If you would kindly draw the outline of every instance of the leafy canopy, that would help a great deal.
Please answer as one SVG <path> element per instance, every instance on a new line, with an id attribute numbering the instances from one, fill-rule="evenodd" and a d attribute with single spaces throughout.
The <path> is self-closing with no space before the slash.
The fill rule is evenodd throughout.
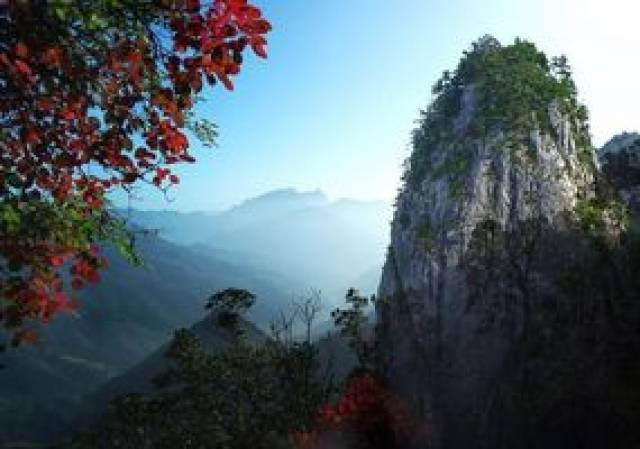
<path id="1" fill-rule="evenodd" d="M 187 329 L 177 330 L 166 351 L 167 365 L 154 379 L 155 388 L 152 394 L 144 395 L 131 394 L 115 399 L 105 415 L 97 420 L 90 431 L 78 435 L 72 447 L 77 449 L 92 448 L 138 448 L 143 447 L 166 448 L 191 447 L 239 449 L 244 448 L 294 448 L 291 440 L 300 432 L 309 431 L 316 423 L 321 405 L 327 401 L 335 389 L 332 377 L 320 375 L 320 359 L 318 347 L 309 339 L 301 341 L 282 337 L 275 329 L 285 330 L 275 323 L 273 336 L 264 335 L 264 342 L 253 333 L 239 333 L 223 326 L 214 319 L 206 321 L 220 339 L 214 346 Z M 228 289 L 212 295 L 209 308 L 219 307 L 237 311 L 251 307 L 255 296 L 246 290 Z M 291 326 L 304 316 L 292 315 L 286 325 Z M 239 327 L 248 327 L 247 322 L 237 321 Z"/>
<path id="2" fill-rule="evenodd" d="M 244 0 L 88 0 L 28 1 L 11 0 L 0 3 L 0 324 L 14 331 L 14 343 L 33 336 L 22 326 L 27 319 L 47 320 L 58 311 L 75 307 L 66 294 L 59 270 L 68 264 L 73 288 L 99 280 L 98 271 L 106 265 L 95 243 L 111 240 L 125 250 L 128 245 L 127 233 L 120 219 L 109 210 L 108 194 L 115 189 L 129 190 L 139 183 L 149 183 L 164 191 L 180 181 L 172 171 L 174 164 L 195 162 L 185 131 L 190 128 L 207 145 L 216 137 L 214 125 L 208 120 L 196 121 L 191 110 L 206 85 L 222 84 L 233 90 L 232 78 L 239 73 L 246 47 L 250 47 L 258 56 L 265 57 L 266 33 L 272 28 L 259 9 Z"/>
<path id="3" fill-rule="evenodd" d="M 455 129 L 454 123 L 462 109 L 462 98 L 466 89 L 473 88 L 474 108 L 471 119 L 463 133 L 465 137 L 482 138 L 499 131 L 504 134 L 506 147 L 517 147 L 527 143 L 530 131 L 536 129 L 553 135 L 554 131 L 549 113 L 550 104 L 557 104 L 560 113 L 569 118 L 579 148 L 585 151 L 591 151 L 586 108 L 578 102 L 577 91 L 566 56 L 557 57 L 550 59 L 532 43 L 517 38 L 512 45 L 503 46 L 492 36 L 484 36 L 474 43 L 469 51 L 465 51 L 457 67 L 453 72 L 445 71 L 432 90 L 434 98 L 427 110 L 422 112 L 419 123 L 412 136 L 413 152 L 409 159 L 404 179 L 412 185 L 416 185 L 423 180 L 429 169 L 430 155 L 441 142 L 453 142 L 461 136 L 461 129 Z"/>

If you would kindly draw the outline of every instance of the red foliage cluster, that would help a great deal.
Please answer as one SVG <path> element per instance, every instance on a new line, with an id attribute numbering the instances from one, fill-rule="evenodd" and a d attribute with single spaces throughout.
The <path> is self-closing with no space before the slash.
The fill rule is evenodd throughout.
<path id="1" fill-rule="evenodd" d="M 242 0 L 215 0 L 205 7 L 197 0 L 158 0 L 150 4 L 156 16 L 148 35 L 136 36 L 111 29 L 107 44 L 82 40 L 77 31 L 44 23 L 48 20 L 55 24 L 55 16 L 29 14 L 22 10 L 19 2 L 9 2 L 8 16 L 16 29 L 14 41 L 0 44 L 0 85 L 4 93 L 0 96 L 0 198 L 43 201 L 59 206 L 72 201 L 87 216 L 103 210 L 106 192 L 118 186 L 126 188 L 137 182 L 148 182 L 163 190 L 180 181 L 169 166 L 177 163 L 194 162 L 184 130 L 186 112 L 192 107 L 205 82 L 212 85 L 219 81 L 229 89 L 234 88 L 230 77 L 239 73 L 243 50 L 249 45 L 258 56 L 266 57 L 265 34 L 271 29 L 258 8 Z M 0 256 L 18 264 L 26 275 L 24 280 L 0 278 L 0 295 L 8 299 L 17 318 L 23 317 L 48 319 L 55 311 L 70 307 L 56 271 L 66 259 L 72 259 L 73 287 L 80 288 L 85 282 L 97 282 L 97 270 L 105 264 L 90 247 L 76 245 L 72 239 L 36 238 L 15 239 L 0 231 Z M 166 48 L 167 39 L 154 34 L 153 27 L 170 32 L 172 47 Z M 8 320 L 7 311 L 0 310 L 0 322 Z"/>
<path id="2" fill-rule="evenodd" d="M 4 127 L 9 133 L 3 140 L 3 155 L 0 185 L 6 188 L 9 174 L 16 174 L 12 187 L 50 192 L 55 198 L 65 199 L 75 188 L 83 193 L 83 200 L 91 207 L 101 207 L 104 192 L 113 186 L 132 183 L 151 173 L 160 185 L 170 172 L 158 167 L 195 160 L 188 152 L 188 141 L 181 129 L 184 125 L 184 112 L 193 105 L 194 96 L 201 91 L 203 77 L 212 85 L 219 79 L 229 89 L 233 88 L 229 75 L 239 74 L 242 51 L 248 43 L 259 56 L 266 57 L 264 35 L 271 28 L 258 9 L 240 0 L 216 0 L 207 12 L 201 12 L 199 1 L 193 0 L 183 9 L 166 9 L 170 29 L 173 33 L 174 51 L 158 60 L 157 48 L 147 39 L 121 38 L 110 48 L 98 54 L 82 47 L 53 45 L 32 34 L 8 51 L 0 52 L 3 81 L 8 82 L 8 91 L 20 94 L 0 104 Z M 143 84 L 166 68 L 173 84 L 150 89 Z M 90 163 L 98 163 L 108 174 L 90 174 L 79 169 Z M 135 148 L 131 136 L 136 131 L 144 134 L 146 145 Z M 103 113 L 102 121 L 96 114 L 96 107 Z M 43 86 L 51 86 L 46 93 L 42 93 Z M 88 98 L 94 94 L 101 98 Z"/>
<path id="3" fill-rule="evenodd" d="M 74 311 L 77 307 L 77 302 L 65 293 L 62 279 L 57 271 L 68 261 L 71 278 L 71 286 L 75 289 L 81 289 L 85 283 L 97 283 L 99 279 L 98 270 L 107 266 L 107 261 L 99 252 L 99 248 L 93 244 L 88 250 L 83 250 L 44 243 L 34 243 L 28 247 L 34 254 L 24 253 L 25 244 L 17 245 L 13 248 L 3 243 L 3 251 L 9 255 L 11 263 L 30 266 L 31 270 L 30 276 L 26 278 L 14 277 L 5 280 L 1 283 L 3 295 L 9 300 L 10 305 L 0 312 L 0 322 L 4 321 L 6 327 L 18 327 L 25 318 L 37 319 L 46 324 L 59 311 Z M 17 344 L 23 341 L 36 341 L 36 333 L 20 327 L 14 334 L 13 343 Z"/>
<path id="4" fill-rule="evenodd" d="M 370 374 L 364 374 L 351 379 L 344 394 L 335 405 L 326 404 L 320 411 L 320 423 L 326 426 L 337 425 L 345 421 L 349 421 L 357 428 L 364 431 L 370 430 L 382 422 L 389 423 L 393 429 L 399 432 L 404 431 L 406 422 L 397 402 L 393 400 L 391 396 L 385 392 L 381 385 Z"/>
<path id="5" fill-rule="evenodd" d="M 382 385 L 371 374 L 360 374 L 352 377 L 348 382 L 345 392 L 335 404 L 326 404 L 320 409 L 318 419 L 318 428 L 312 431 L 300 432 L 293 433 L 291 438 L 295 446 L 301 449 L 317 449 L 327 447 L 322 435 L 337 434 L 343 435 L 345 439 L 352 442 L 356 447 L 365 448 L 373 447 L 380 448 L 389 448 L 400 447 L 401 442 L 406 442 L 415 436 L 416 427 L 408 412 L 401 402 L 386 391 Z"/>

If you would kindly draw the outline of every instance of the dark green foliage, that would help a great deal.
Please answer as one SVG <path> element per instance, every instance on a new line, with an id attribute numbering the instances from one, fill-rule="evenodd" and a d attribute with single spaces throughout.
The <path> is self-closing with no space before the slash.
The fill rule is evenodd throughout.
<path id="1" fill-rule="evenodd" d="M 358 290 L 352 288 L 347 291 L 345 298 L 345 302 L 348 307 L 344 309 L 337 308 L 330 313 L 335 326 L 346 339 L 350 348 L 356 353 L 361 368 L 368 369 L 374 369 L 375 346 L 374 348 L 375 339 L 370 338 L 371 326 L 365 312 L 369 306 L 375 304 L 376 299 L 374 296 L 370 297 L 360 295 Z"/>
<path id="2" fill-rule="evenodd" d="M 209 298 L 205 309 L 215 309 L 219 310 L 218 317 L 218 322 L 221 326 L 233 329 L 239 331 L 238 325 L 241 313 L 252 307 L 255 302 L 255 295 L 246 290 L 233 288 L 229 288 L 216 293 Z"/>
<path id="3" fill-rule="evenodd" d="M 238 312 L 248 309 L 255 303 L 255 295 L 248 291 L 243 289 L 231 288 L 226 289 L 212 295 L 208 300 L 206 307 L 207 309 L 218 308 L 229 311 Z"/>
<path id="4" fill-rule="evenodd" d="M 318 375 L 318 349 L 308 340 L 300 342 L 281 337 L 281 332 L 261 345 L 250 344 L 242 333 L 235 333 L 234 343 L 225 350 L 213 353 L 206 349 L 192 331 L 182 329 L 177 331 L 166 353 L 170 366 L 155 378 L 156 392 L 149 395 L 126 395 L 114 401 L 105 416 L 98 421 L 93 430 L 79 436 L 74 443 L 74 448 L 170 448 L 183 447 L 206 448 L 268 448 L 289 447 L 289 435 L 295 431 L 306 431 L 312 428 L 319 408 L 329 397 L 333 390 L 331 379 Z M 253 295 L 243 290 L 230 289 L 213 296 L 214 300 L 234 307 L 253 301 Z"/>
<path id="5" fill-rule="evenodd" d="M 548 112 L 549 105 L 556 101 L 561 113 L 568 117 L 573 127 L 578 147 L 589 154 L 592 150 L 588 133 L 586 108 L 578 102 L 576 89 L 566 57 L 553 58 L 551 61 L 530 42 L 518 39 L 511 45 L 503 46 L 491 36 L 485 36 L 473 44 L 470 50 L 464 52 L 463 57 L 454 72 L 446 71 L 433 87 L 434 99 L 426 111 L 422 111 L 418 126 L 413 133 L 413 151 L 408 163 L 405 179 L 411 185 L 416 186 L 431 169 L 432 151 L 446 151 L 448 145 L 464 137 L 481 139 L 496 131 L 502 131 L 504 139 L 504 147 L 515 149 L 528 144 L 530 131 L 536 129 L 554 135 Z M 473 88 L 474 107 L 473 115 L 463 130 L 453 130 L 453 122 L 460 112 L 462 95 L 466 88 Z M 436 168 L 438 177 L 450 170 L 443 168 Z"/>
<path id="6" fill-rule="evenodd" d="M 516 223 L 508 231 L 491 221 L 481 222 L 474 231 L 464 265 L 470 288 L 468 311 L 482 318 L 478 338 L 489 330 L 500 333 L 510 341 L 510 350 L 505 353 L 498 374 L 485 395 L 482 414 L 467 422 L 470 434 L 481 433 L 491 447 L 507 448 L 606 447 L 637 447 L 640 441 L 636 426 L 640 415 L 639 364 L 636 357 L 640 349 L 640 304 L 637 293 L 640 288 L 640 240 L 625 231 L 622 211 L 601 200 L 581 202 L 575 214 L 559 226 L 539 217 Z"/>
<path id="7" fill-rule="evenodd" d="M 627 207 L 618 201 L 598 198 L 578 200 L 575 210 L 576 220 L 584 233 L 596 239 L 606 239 L 608 234 L 617 229 L 626 229 L 629 224 L 629 212 Z"/>
<path id="8" fill-rule="evenodd" d="M 418 239 L 421 244 L 422 248 L 427 252 L 431 252 L 434 248 L 436 242 L 436 238 L 435 233 L 429 220 L 428 220 L 423 223 L 418 230 Z"/>

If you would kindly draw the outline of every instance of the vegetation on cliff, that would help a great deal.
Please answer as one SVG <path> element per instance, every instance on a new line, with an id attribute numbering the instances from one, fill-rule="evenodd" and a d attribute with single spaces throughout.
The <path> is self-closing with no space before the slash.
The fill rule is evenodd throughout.
<path id="1" fill-rule="evenodd" d="M 468 138 L 482 139 L 496 133 L 502 133 L 504 140 L 497 148 L 527 148 L 530 144 L 530 132 L 536 130 L 554 136 L 555 132 L 549 112 L 549 107 L 556 103 L 560 113 L 570 121 L 577 145 L 586 155 L 582 160 L 589 161 L 592 150 L 587 123 L 588 115 L 587 110 L 578 100 L 576 87 L 566 57 L 549 58 L 532 43 L 517 38 L 512 45 L 503 46 L 492 36 L 484 36 L 474 43 L 470 50 L 466 51 L 454 72 L 446 71 L 432 88 L 433 100 L 427 109 L 421 113 L 418 126 L 413 133 L 412 139 L 413 151 L 407 163 L 404 179 L 412 186 L 418 185 L 431 170 L 437 178 L 445 173 L 460 172 L 465 169 L 464 155 L 454 152 L 438 167 L 431 167 L 431 153 Z M 463 97 L 467 90 L 473 103 L 471 117 L 464 129 L 456 129 L 456 120 L 463 109 Z"/>
<path id="2" fill-rule="evenodd" d="M 446 72 L 433 88 L 434 100 L 423 114 L 413 135 L 413 152 L 407 161 L 404 189 L 399 193 L 390 250 L 380 289 L 388 304 L 379 315 L 385 326 L 384 344 L 390 381 L 417 415 L 434 417 L 433 439 L 422 444 L 448 448 L 490 448 L 637 447 L 640 441 L 637 429 L 640 366 L 631 355 L 640 351 L 638 285 L 640 239 L 633 226 L 638 205 L 632 155 L 618 148 L 602 168 L 596 165 L 588 127 L 587 109 L 579 102 L 566 57 L 549 59 L 532 44 L 520 39 L 505 47 L 489 36 L 474 43 L 453 72 Z M 637 147 L 630 145 L 627 152 L 637 154 Z"/>

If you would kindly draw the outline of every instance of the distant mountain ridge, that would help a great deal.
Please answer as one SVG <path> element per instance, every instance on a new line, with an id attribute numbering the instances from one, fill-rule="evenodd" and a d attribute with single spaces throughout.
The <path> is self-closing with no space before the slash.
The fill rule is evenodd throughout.
<path id="1" fill-rule="evenodd" d="M 348 287 L 356 287 L 366 293 L 373 293 L 378 285 L 372 272 L 380 272 L 389 236 L 392 204 L 382 201 L 366 201 L 343 199 L 332 201 L 320 190 L 302 192 L 289 188 L 272 191 L 245 201 L 225 211 L 217 213 L 183 213 L 175 211 L 131 211 L 126 213 L 130 221 L 143 228 L 156 229 L 161 237 L 182 245 L 198 245 L 202 251 L 207 247 L 217 253 L 223 252 L 232 258 L 241 256 L 244 263 L 249 263 L 261 268 L 280 273 L 291 281 L 293 290 L 316 288 L 322 290 L 329 302 L 339 302 Z M 353 281 L 367 279 L 367 284 L 352 286 Z"/>

